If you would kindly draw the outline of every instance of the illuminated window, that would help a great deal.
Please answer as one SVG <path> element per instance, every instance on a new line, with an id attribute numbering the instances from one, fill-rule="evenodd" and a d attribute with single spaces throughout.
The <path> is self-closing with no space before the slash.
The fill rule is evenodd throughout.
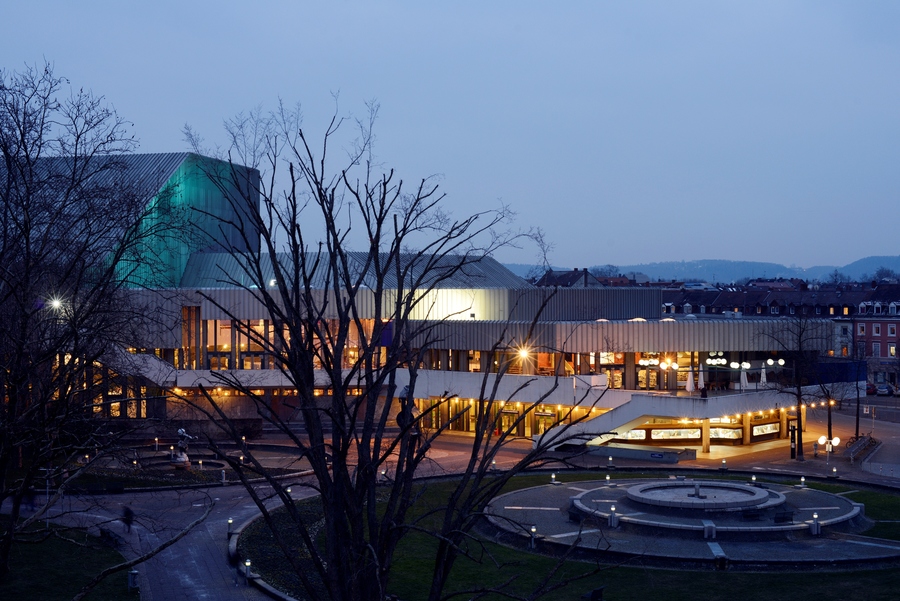
<path id="1" fill-rule="evenodd" d="M 829 306 L 829 315 L 834 315 L 835 313 L 835 309 L 832 305 L 830 308 Z"/>
<path id="2" fill-rule="evenodd" d="M 896 357 L 896 344 L 894 343 L 889 343 L 888 346 L 888 356 L 892 358 Z"/>
<path id="3" fill-rule="evenodd" d="M 631 430 L 624 434 L 621 438 L 628 440 L 646 440 L 646 431 L 642 430 Z"/>
<path id="4" fill-rule="evenodd" d="M 692 439 L 700 438 L 701 434 L 699 429 L 655 429 L 651 431 L 651 439 L 656 440 L 683 439 L 691 438 Z"/>
<path id="5" fill-rule="evenodd" d="M 850 315 L 849 314 L 849 308 L 848 306 L 844 306 L 842 312 L 844 316 Z"/>
<path id="6" fill-rule="evenodd" d="M 757 426 L 753 426 L 752 431 L 752 435 L 757 436 L 767 434 L 776 433 L 780 431 L 780 423 L 772 423 L 770 424 L 761 425 Z"/>
<path id="7" fill-rule="evenodd" d="M 710 438 L 717 439 L 737 439 L 742 438 L 742 431 L 738 429 L 724 428 L 710 428 Z"/>

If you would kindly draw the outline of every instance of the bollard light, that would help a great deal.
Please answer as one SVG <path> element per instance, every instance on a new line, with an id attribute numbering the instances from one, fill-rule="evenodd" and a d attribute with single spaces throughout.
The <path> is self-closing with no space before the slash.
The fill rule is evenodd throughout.
<path id="1" fill-rule="evenodd" d="M 755 484 L 756 480 L 756 475 L 752 475 L 751 479 Z"/>
<path id="2" fill-rule="evenodd" d="M 246 559 L 244 563 L 245 569 L 245 577 L 249 583 L 250 575 L 251 561 L 250 559 Z"/>
<path id="3" fill-rule="evenodd" d="M 239 460 L 240 460 L 240 464 L 243 465 L 244 463 L 244 456 L 242 455 L 240 455 Z"/>
<path id="4" fill-rule="evenodd" d="M 233 518 L 229 517 L 227 521 L 227 539 L 228 537 L 229 539 L 233 532 Z"/>
<path id="5" fill-rule="evenodd" d="M 813 514 L 813 519 L 816 520 L 818 519 L 818 514 L 819 513 L 815 512 Z"/>
<path id="6" fill-rule="evenodd" d="M 610 511 L 613 513 L 617 512 L 616 511 L 616 507 L 615 505 L 611 505 Z"/>
<path id="7" fill-rule="evenodd" d="M 158 437 L 155 437 L 154 442 L 155 440 L 155 451 L 158 451 Z"/>
<path id="8" fill-rule="evenodd" d="M 496 461 L 494 458 L 491 463 L 491 469 L 496 469 Z"/>
<path id="9" fill-rule="evenodd" d="M 202 459 L 198 461 L 200 471 L 204 470 L 203 469 L 203 463 Z"/>
<path id="10" fill-rule="evenodd" d="M 606 480 L 606 481 L 607 486 L 610 482 L 610 475 L 607 474 L 605 478 Z"/>
<path id="11" fill-rule="evenodd" d="M 532 525 L 530 530 L 531 534 L 531 536 L 530 545 L 532 549 L 535 549 L 536 543 L 535 545 L 536 535 L 536 525 Z"/>
<path id="12" fill-rule="evenodd" d="M 554 483 L 555 483 L 556 479 L 556 475 L 557 474 L 553 473 L 551 475 L 551 482 Z"/>

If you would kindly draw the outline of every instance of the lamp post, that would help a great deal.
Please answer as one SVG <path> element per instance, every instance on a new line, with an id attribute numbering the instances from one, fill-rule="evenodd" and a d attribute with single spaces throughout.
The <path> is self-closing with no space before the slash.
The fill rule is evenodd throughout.
<path id="1" fill-rule="evenodd" d="M 839 445 L 841 439 L 837 437 L 831 438 L 826 438 L 826 436 L 820 436 L 818 440 L 819 445 L 825 445 L 826 451 L 826 465 L 830 464 L 830 455 L 833 451 L 833 447 Z"/>
<path id="2" fill-rule="evenodd" d="M 712 369 L 713 368 L 719 368 L 727 363 L 727 361 L 724 357 L 724 353 L 721 351 L 712 351 L 706 361 L 707 365 L 711 368 L 711 373 L 716 373 L 715 381 L 718 386 L 718 369 Z"/>
<path id="3" fill-rule="evenodd" d="M 659 359 L 655 358 L 643 358 L 638 361 L 639 365 L 645 368 L 645 373 L 646 377 L 645 382 L 646 390 L 651 390 L 651 384 L 650 386 L 651 376 L 651 368 L 659 366 Z M 658 381 L 657 384 L 658 387 Z"/>
<path id="4" fill-rule="evenodd" d="M 835 402 L 832 398 L 827 401 L 827 435 L 828 439 L 833 439 L 832 422 L 832 408 Z"/>
<path id="5" fill-rule="evenodd" d="M 675 372 L 678 368 L 677 362 L 673 360 L 669 361 L 664 359 L 659 365 L 660 369 L 664 379 L 663 385 L 665 390 L 669 390 L 669 371 Z M 677 393 L 677 387 L 676 390 Z"/>

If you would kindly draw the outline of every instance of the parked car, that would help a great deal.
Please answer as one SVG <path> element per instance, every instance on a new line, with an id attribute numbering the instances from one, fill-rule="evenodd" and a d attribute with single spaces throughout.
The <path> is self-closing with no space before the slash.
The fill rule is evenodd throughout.
<path id="1" fill-rule="evenodd" d="M 875 395 L 877 391 L 875 384 L 871 383 L 867 383 L 866 388 L 866 395 Z"/>
<path id="2" fill-rule="evenodd" d="M 890 384 L 886 383 L 876 385 L 876 394 L 879 396 L 890 396 L 894 394 L 894 389 Z"/>

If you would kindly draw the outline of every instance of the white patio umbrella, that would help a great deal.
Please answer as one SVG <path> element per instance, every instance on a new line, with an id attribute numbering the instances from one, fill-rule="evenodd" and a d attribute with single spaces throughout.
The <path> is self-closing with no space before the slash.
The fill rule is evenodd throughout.
<path id="1" fill-rule="evenodd" d="M 704 371 L 702 365 L 698 367 L 698 387 L 702 390 L 705 386 Z"/>
<path id="2" fill-rule="evenodd" d="M 689 368 L 689 372 L 685 387 L 685 389 L 688 393 L 692 393 L 695 389 L 694 384 L 693 373 L 693 369 L 692 364 Z"/>
<path id="3" fill-rule="evenodd" d="M 740 386 L 742 391 L 743 391 L 749 388 L 749 385 L 746 370 L 742 368 L 740 374 Z"/>
<path id="4" fill-rule="evenodd" d="M 767 383 L 766 366 L 765 362 L 763 362 L 761 367 L 760 376 L 760 387 L 767 387 Z"/>

